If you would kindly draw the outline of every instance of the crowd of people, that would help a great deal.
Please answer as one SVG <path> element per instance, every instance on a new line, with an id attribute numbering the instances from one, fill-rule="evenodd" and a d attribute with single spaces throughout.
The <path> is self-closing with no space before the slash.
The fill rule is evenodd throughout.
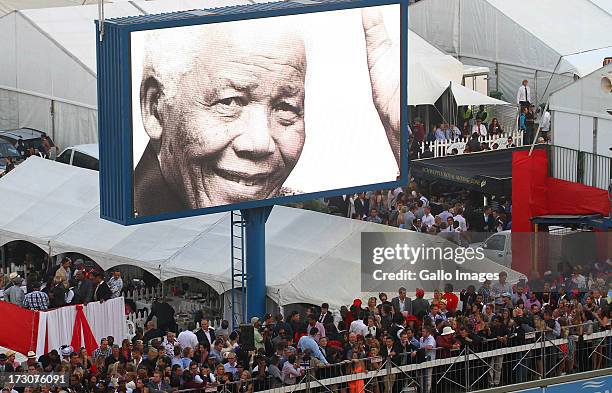
<path id="1" fill-rule="evenodd" d="M 124 285 L 120 271 L 114 271 L 108 281 L 103 270 L 88 269 L 80 259 L 75 265 L 69 257 L 64 257 L 57 266 L 46 274 L 47 280 L 39 281 L 39 275 L 34 272 L 29 273 L 27 282 L 16 272 L 10 273 L 6 283 L 0 282 L 0 286 L 3 290 L 4 300 L 13 304 L 32 310 L 43 311 L 72 304 L 86 304 L 93 301 L 104 301 L 121 296 Z M 1 281 L 5 281 L 3 276 Z"/>
<path id="2" fill-rule="evenodd" d="M 492 356 L 473 366 L 473 381 L 484 372 L 487 376 L 476 383 L 477 388 L 493 387 L 505 383 L 518 383 L 534 378 L 545 369 L 548 376 L 611 367 L 612 336 L 602 341 L 584 341 L 583 334 L 610 330 L 612 311 L 612 262 L 595 265 L 590 272 L 575 270 L 542 277 L 540 290 L 535 290 L 536 283 L 521 282 L 511 285 L 503 272 L 497 282 L 486 282 L 478 289 L 472 286 L 457 292 L 449 283 L 428 301 L 423 290 L 418 289 L 412 298 L 403 287 L 390 299 L 385 292 L 365 300 L 357 299 L 334 315 L 328 304 L 309 308 L 302 314 L 296 310 L 284 316 L 268 314 L 251 318 L 252 334 L 243 329 L 231 331 L 227 320 L 217 329 L 213 329 L 206 318 L 199 319 L 200 328 L 196 330 L 194 320 L 184 331 L 178 332 L 175 325 L 158 326 L 152 320 L 130 340 L 115 343 L 113 337 L 102 338 L 97 349 L 88 355 L 86 348 L 61 347 L 37 358 L 32 351 L 24 363 L 16 362 L 14 352 L 0 354 L 0 371 L 19 371 L 33 374 L 54 371 L 68 376 L 65 387 L 42 386 L 25 388 L 23 392 L 97 392 L 156 393 L 180 390 L 247 393 L 299 383 L 306 375 L 319 380 L 384 368 L 389 361 L 393 367 L 455 356 L 466 348 L 476 352 L 524 344 L 539 338 L 543 340 L 564 339 L 562 344 L 534 351 L 529 357 L 523 352 Z M 397 378 L 393 372 L 369 382 L 373 392 L 399 392 L 403 386 L 418 381 L 419 391 L 425 393 L 446 391 L 438 381 L 435 368 L 427 368 L 413 378 Z M 352 381 L 333 385 L 334 391 L 359 393 L 364 381 Z M 525 366 L 511 372 L 511 361 L 522 361 Z"/>
<path id="3" fill-rule="evenodd" d="M 416 183 L 412 182 L 408 187 L 362 193 L 328 199 L 328 203 L 333 213 L 356 219 L 387 225 L 418 232 L 447 236 L 449 232 L 463 234 L 459 237 L 469 242 L 468 232 L 481 233 L 492 233 L 511 229 L 512 211 L 511 200 L 503 198 L 491 202 L 488 207 L 473 203 L 465 192 L 452 195 L 432 195 L 428 198 L 420 192 Z"/>

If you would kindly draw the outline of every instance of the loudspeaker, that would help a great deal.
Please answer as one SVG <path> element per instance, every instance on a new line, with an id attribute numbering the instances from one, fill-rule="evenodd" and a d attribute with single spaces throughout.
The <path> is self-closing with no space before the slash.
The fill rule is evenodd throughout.
<path id="1" fill-rule="evenodd" d="M 241 324 L 239 327 L 240 336 L 239 334 L 239 345 L 242 350 L 247 351 L 255 351 L 254 340 L 254 329 L 253 325 L 249 324 Z"/>
<path id="2" fill-rule="evenodd" d="M 612 81 L 611 79 L 612 77 L 607 77 L 603 76 L 601 80 L 601 87 L 604 92 L 608 93 L 612 93 Z"/>

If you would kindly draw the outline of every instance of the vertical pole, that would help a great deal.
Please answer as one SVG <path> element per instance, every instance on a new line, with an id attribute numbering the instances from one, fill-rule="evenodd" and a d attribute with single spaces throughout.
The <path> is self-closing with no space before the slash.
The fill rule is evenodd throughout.
<path id="1" fill-rule="evenodd" d="M 265 259 L 265 224 L 273 207 L 265 207 L 240 210 L 246 222 L 245 228 L 246 240 L 246 265 L 247 287 L 247 321 L 254 316 L 263 317 L 266 309 L 266 282 Z"/>

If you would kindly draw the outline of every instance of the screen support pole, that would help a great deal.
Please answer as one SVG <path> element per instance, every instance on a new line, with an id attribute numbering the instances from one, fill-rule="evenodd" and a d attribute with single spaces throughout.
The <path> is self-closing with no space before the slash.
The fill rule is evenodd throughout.
<path id="1" fill-rule="evenodd" d="M 247 324 L 254 315 L 262 319 L 266 311 L 266 296 L 267 292 L 266 287 L 265 248 L 265 225 L 273 206 L 255 208 L 240 210 L 245 223 L 246 247 L 246 253 L 247 311 Z"/>

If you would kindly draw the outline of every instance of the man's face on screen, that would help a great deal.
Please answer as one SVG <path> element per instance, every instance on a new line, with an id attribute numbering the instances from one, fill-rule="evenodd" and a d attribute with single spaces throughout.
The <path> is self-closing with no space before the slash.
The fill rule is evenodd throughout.
<path id="1" fill-rule="evenodd" d="M 305 141 L 304 103 L 306 62 L 304 46 L 300 38 L 290 34 L 284 36 L 261 31 L 227 29 L 217 29 L 215 36 L 205 35 L 197 42 L 197 53 L 193 57 L 194 65 L 176 80 L 177 91 L 172 99 L 162 100 L 162 131 L 159 156 L 162 173 L 166 181 L 180 195 L 185 195 L 185 201 L 192 209 L 273 197 L 277 194 L 299 159 Z"/>

